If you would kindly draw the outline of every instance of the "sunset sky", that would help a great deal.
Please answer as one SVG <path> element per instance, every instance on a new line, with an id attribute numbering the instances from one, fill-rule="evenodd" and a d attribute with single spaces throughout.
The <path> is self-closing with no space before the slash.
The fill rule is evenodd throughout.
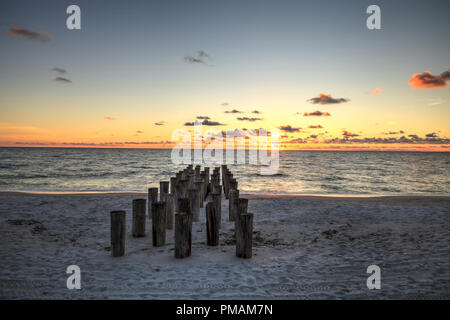
<path id="1" fill-rule="evenodd" d="M 450 32 L 450 1 L 250 1 L 246 0 L 232 1 L 15 1 L 0 1 L 0 146 L 51 146 L 168 148 L 173 130 L 193 128 L 187 124 L 201 118 L 205 129 L 231 130 L 236 129 L 279 128 L 283 149 L 450 150 Z M 66 25 L 66 7 L 75 3 L 81 7 L 81 30 L 67 30 Z M 381 7 L 381 30 L 368 30 L 366 7 L 375 3 Z"/>

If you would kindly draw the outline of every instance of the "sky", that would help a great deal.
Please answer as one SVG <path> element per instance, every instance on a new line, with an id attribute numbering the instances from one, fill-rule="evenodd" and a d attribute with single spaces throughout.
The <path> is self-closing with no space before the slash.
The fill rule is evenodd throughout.
<path id="1" fill-rule="evenodd" d="M 405 150 L 448 151 L 450 144 L 450 26 L 448 1 L 288 1 L 282 0 L 192 1 L 33 1 L 0 1 L 0 146 L 51 146 L 173 148 L 172 133 L 178 129 L 192 130 L 191 123 L 196 120 L 203 121 L 203 129 L 220 131 L 253 129 L 280 130 L 281 149 L 372 150 Z M 68 30 L 66 8 L 73 3 L 81 8 L 81 30 Z M 381 30 L 369 30 L 366 25 L 368 5 L 377 4 L 381 10 Z"/>

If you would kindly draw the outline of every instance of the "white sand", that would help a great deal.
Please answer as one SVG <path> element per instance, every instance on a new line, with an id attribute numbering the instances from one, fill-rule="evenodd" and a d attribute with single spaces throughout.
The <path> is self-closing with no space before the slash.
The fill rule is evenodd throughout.
<path id="1" fill-rule="evenodd" d="M 0 298 L 87 299 L 140 299 L 268 299 L 340 299 L 363 298 L 373 299 L 402 298 L 413 299 L 450 298 L 450 197 L 395 197 L 355 198 L 296 196 L 249 196 L 249 211 L 254 213 L 254 257 L 249 260 L 236 259 L 233 238 L 234 223 L 228 222 L 228 201 L 223 201 L 222 227 L 219 247 L 206 247 L 205 242 L 205 218 L 203 208 L 200 222 L 194 223 L 192 257 L 180 260 L 173 258 L 173 231 L 167 231 L 167 245 L 161 248 L 151 247 L 151 221 L 147 220 L 147 238 L 131 238 L 131 199 L 146 197 L 142 194 L 121 194 L 57 195 L 10 193 L 0 193 Z M 109 214 L 110 210 L 127 210 L 126 256 L 118 258 L 109 257 Z M 80 266 L 82 274 L 82 290 L 67 290 L 66 285 L 66 267 L 73 264 Z M 381 290 L 368 290 L 366 286 L 366 269 L 371 263 L 381 267 Z"/>

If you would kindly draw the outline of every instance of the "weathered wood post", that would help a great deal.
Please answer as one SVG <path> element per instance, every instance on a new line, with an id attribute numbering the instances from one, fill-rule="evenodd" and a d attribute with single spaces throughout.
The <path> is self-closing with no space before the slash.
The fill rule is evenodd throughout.
<path id="1" fill-rule="evenodd" d="M 203 201 L 205 201 L 207 194 L 207 185 L 208 185 L 207 181 L 207 177 L 205 172 L 201 172 L 200 177 L 200 178 L 203 182 L 204 183 L 203 190 L 203 196 L 202 194 Z"/>
<path id="2" fill-rule="evenodd" d="M 125 238 L 126 230 L 125 211 L 110 211 L 111 224 L 110 233 L 111 239 L 111 255 L 114 257 L 123 256 L 125 251 Z"/>
<path id="3" fill-rule="evenodd" d="M 152 210 L 151 212 L 152 203 L 157 202 L 158 198 L 158 188 L 149 188 L 148 191 L 148 213 L 149 219 L 152 219 Z"/>
<path id="4" fill-rule="evenodd" d="M 178 208 L 179 212 L 175 216 L 175 258 L 183 258 L 187 257 L 191 255 L 192 235 L 192 221 L 191 204 L 190 199 L 186 198 L 179 198 L 178 201 Z"/>
<path id="5" fill-rule="evenodd" d="M 184 212 L 180 212 L 175 215 L 175 251 L 174 249 L 175 258 L 185 258 L 191 256 L 192 230 L 191 227 L 191 217 L 188 213 Z"/>
<path id="6" fill-rule="evenodd" d="M 132 236 L 135 237 L 144 237 L 146 232 L 146 199 L 134 199 L 132 202 Z"/>
<path id="7" fill-rule="evenodd" d="M 253 213 L 243 213 L 236 221 L 236 256 L 242 258 L 246 259 L 252 257 L 252 247 L 253 225 Z"/>
<path id="8" fill-rule="evenodd" d="M 231 173 L 227 173 L 225 176 L 225 186 L 224 184 L 225 190 L 225 198 L 228 199 L 228 195 L 230 188 L 230 182 L 233 178 L 233 174 Z"/>
<path id="9" fill-rule="evenodd" d="M 160 181 L 160 201 L 164 201 L 164 196 L 169 193 L 169 181 Z"/>
<path id="10" fill-rule="evenodd" d="M 195 177 L 196 179 L 200 178 L 200 173 L 201 167 L 200 165 L 196 165 L 195 168 Z"/>
<path id="11" fill-rule="evenodd" d="M 171 193 L 165 195 L 166 209 L 166 228 L 172 230 L 174 225 L 174 211 L 175 195 Z"/>
<path id="12" fill-rule="evenodd" d="M 209 246 L 217 246 L 219 243 L 219 227 L 217 223 L 218 220 L 217 215 L 216 207 L 215 203 L 211 202 L 208 202 L 206 206 L 206 225 L 207 233 L 206 231 L 207 236 L 206 243 Z"/>
<path id="13" fill-rule="evenodd" d="M 204 184 L 202 180 L 196 180 L 194 183 L 195 190 L 196 188 L 198 192 L 199 203 L 199 207 L 202 208 L 203 208 L 204 204 L 204 197 L 203 199 L 204 191 L 203 193 Z"/>
<path id="14" fill-rule="evenodd" d="M 247 213 L 248 207 L 248 199 L 243 198 L 239 198 L 241 199 L 238 199 L 238 209 L 236 217 L 235 215 L 235 219 L 236 221 L 238 220 L 237 218 L 241 215 Z"/>
<path id="15" fill-rule="evenodd" d="M 229 191 L 229 221 L 235 221 L 235 217 L 237 214 L 239 203 L 239 190 L 233 189 Z"/>
<path id="16" fill-rule="evenodd" d="M 153 246 L 157 247 L 165 245 L 166 229 L 166 202 L 156 202 L 152 204 L 152 213 L 153 217 L 152 226 L 152 240 Z"/>
<path id="17" fill-rule="evenodd" d="M 211 193 L 212 201 L 213 202 L 214 202 L 216 209 L 216 215 L 218 227 L 220 230 L 221 226 L 221 194 L 217 192 L 213 193 Z"/>
<path id="18" fill-rule="evenodd" d="M 175 187 L 177 183 L 176 180 L 177 182 L 177 178 L 175 177 L 171 177 L 170 180 L 170 192 L 171 194 L 175 194 Z"/>
<path id="19" fill-rule="evenodd" d="M 191 203 L 191 210 L 193 217 L 193 221 L 199 221 L 200 206 L 199 199 L 199 194 L 198 189 L 192 188 L 191 187 L 188 191 L 188 198 L 190 199 Z"/>
<path id="20" fill-rule="evenodd" d="M 229 197 L 229 194 L 230 190 L 234 190 L 232 189 L 237 190 L 238 188 L 238 183 L 236 179 L 231 179 L 229 182 L 229 186 L 228 195 Z"/>

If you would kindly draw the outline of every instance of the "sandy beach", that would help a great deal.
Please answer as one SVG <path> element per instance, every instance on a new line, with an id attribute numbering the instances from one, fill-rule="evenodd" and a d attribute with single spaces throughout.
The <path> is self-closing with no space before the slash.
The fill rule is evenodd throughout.
<path id="1" fill-rule="evenodd" d="M 193 224 L 192 257 L 180 260 L 173 258 L 173 231 L 167 230 L 167 244 L 159 249 L 151 246 L 151 220 L 147 220 L 147 236 L 143 238 L 131 238 L 131 200 L 137 198 L 146 198 L 146 194 L 123 193 L 87 194 L 38 194 L 14 192 L 1 192 L 0 200 L 0 299 L 277 299 L 450 299 L 450 197 L 409 196 L 405 197 L 349 197 L 254 195 L 240 195 L 249 198 L 249 212 L 254 213 L 253 259 L 246 260 L 235 258 L 234 223 L 228 221 L 228 201 L 222 200 L 222 225 L 219 247 L 206 247 L 205 242 L 205 212 L 201 209 L 201 220 Z M 126 255 L 115 259 L 110 256 L 110 227 L 109 214 L 110 210 L 127 210 Z M 368 265 L 377 264 L 381 269 L 381 290 L 368 290 L 366 285 Z M 78 265 L 81 269 L 81 290 L 68 290 L 66 268 L 70 265 Z"/>

